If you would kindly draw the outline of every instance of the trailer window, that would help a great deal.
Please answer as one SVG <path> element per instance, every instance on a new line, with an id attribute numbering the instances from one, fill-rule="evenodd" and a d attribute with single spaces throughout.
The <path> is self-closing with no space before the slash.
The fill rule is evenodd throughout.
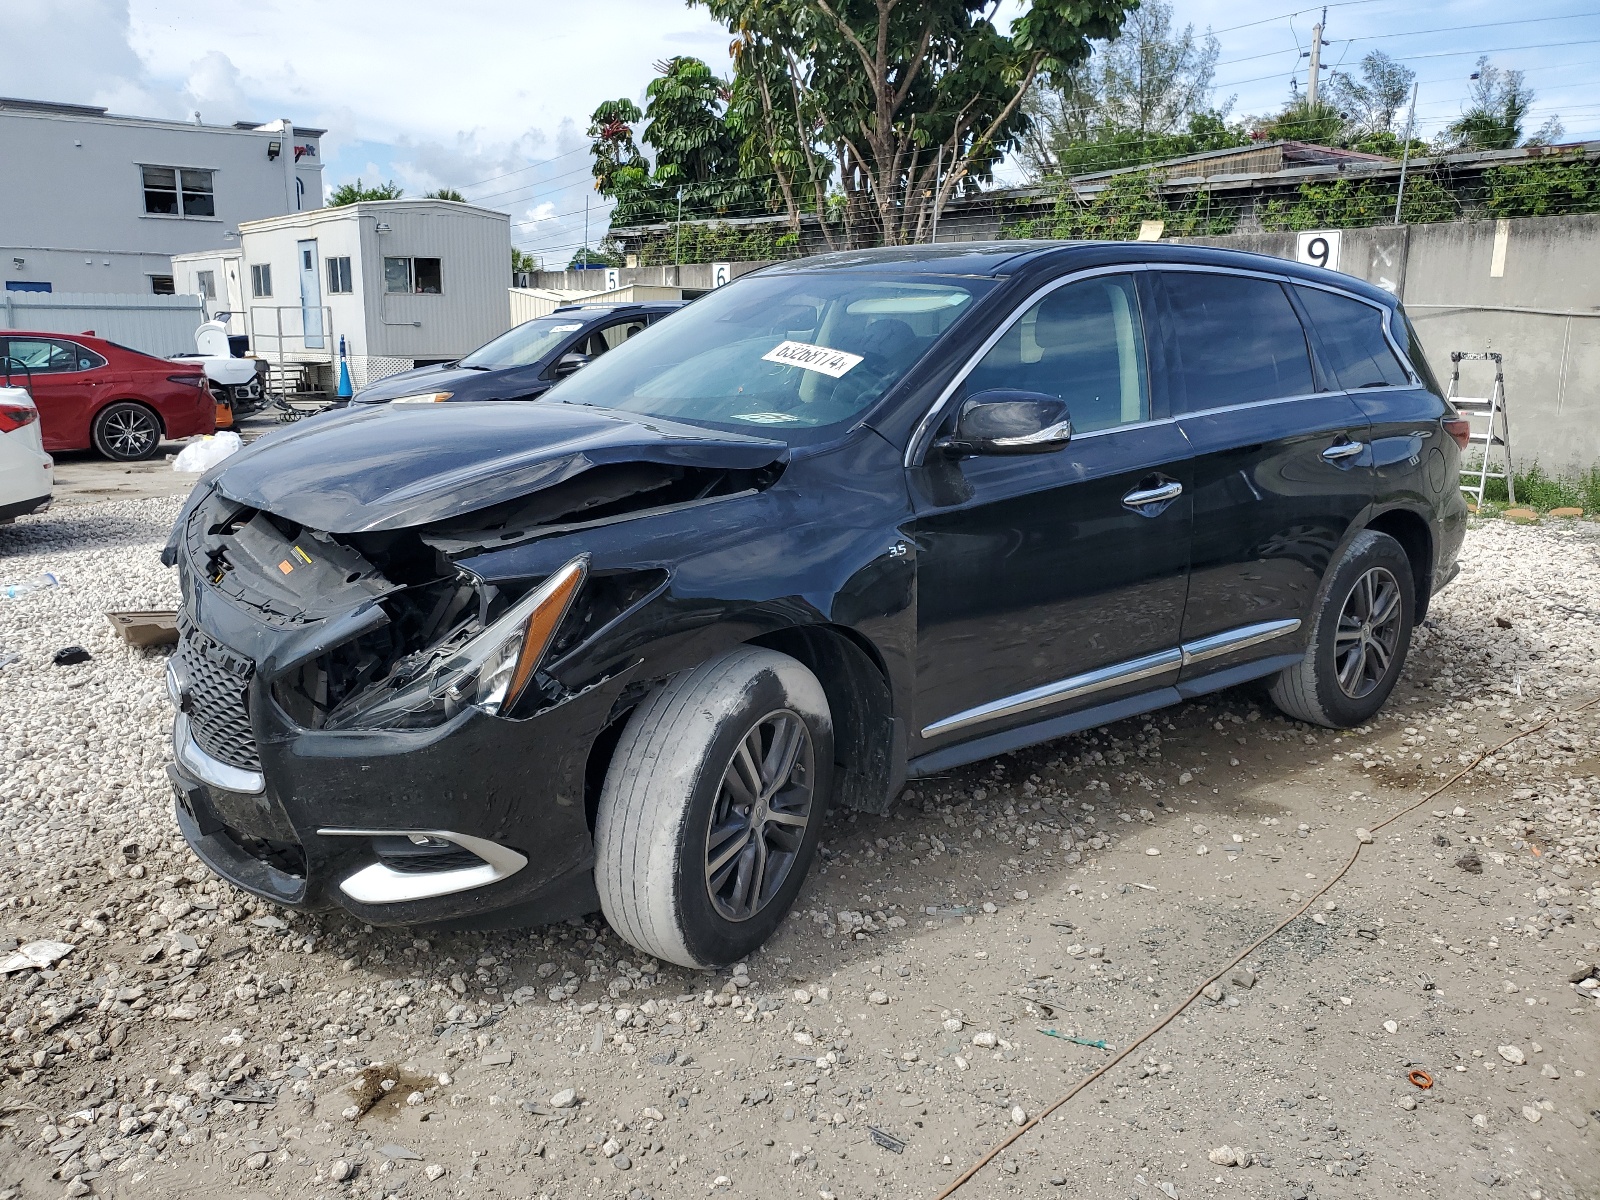
<path id="1" fill-rule="evenodd" d="M 384 261 L 385 271 L 385 291 L 392 293 L 442 294 L 442 280 L 441 259 L 434 258 L 386 257 Z"/>

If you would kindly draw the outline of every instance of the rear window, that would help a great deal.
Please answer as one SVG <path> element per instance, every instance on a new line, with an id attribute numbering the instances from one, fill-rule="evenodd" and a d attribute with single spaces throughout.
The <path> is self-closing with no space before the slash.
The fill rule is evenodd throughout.
<path id="1" fill-rule="evenodd" d="M 1442 398 L 1445 394 L 1428 361 L 1416 330 L 1411 320 L 1402 307 L 1397 312 L 1405 333 L 1405 344 L 1406 356 L 1412 368 L 1420 378 L 1427 390 Z"/>
<path id="2" fill-rule="evenodd" d="M 1173 398 L 1178 412 L 1192 412 L 1307 394 L 1315 391 L 1306 339 L 1300 320 L 1282 286 L 1275 281 L 1235 275 L 1198 272 L 1163 272 L 1172 344 L 1177 356 L 1178 395 Z"/>
<path id="3" fill-rule="evenodd" d="M 1343 389 L 1350 390 L 1389 386 L 1408 386 L 1410 379 L 1384 333 L 1382 312 L 1371 304 L 1317 288 L 1297 286 L 1297 291 L 1317 333 L 1326 363 Z"/>

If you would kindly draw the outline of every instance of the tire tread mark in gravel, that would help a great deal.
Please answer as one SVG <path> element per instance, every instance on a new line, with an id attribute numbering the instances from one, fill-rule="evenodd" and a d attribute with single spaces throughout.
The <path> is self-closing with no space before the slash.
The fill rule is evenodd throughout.
<path id="1" fill-rule="evenodd" d="M 934 1200 L 946 1200 L 1009 1147 L 1126 1058 L 1164 1028 L 1200 997 L 1204 988 L 1217 981 L 1271 939 L 1301 917 L 1344 876 L 1360 857 L 1362 843 L 1358 841 L 1355 850 L 1333 876 L 1295 911 L 1242 950 L 1213 974 L 1199 983 L 1190 994 L 1163 1017 L 1047 1107 L 992 1148 L 936 1196 Z M 1443 783 L 1413 803 L 1398 810 L 1368 830 L 1375 833 L 1435 799 L 1489 758 L 1514 743 L 1546 728 L 1561 718 L 1572 717 L 1600 703 L 1598 695 L 1577 706 L 1552 713 L 1542 721 L 1509 737 L 1491 749 L 1482 751 Z"/>

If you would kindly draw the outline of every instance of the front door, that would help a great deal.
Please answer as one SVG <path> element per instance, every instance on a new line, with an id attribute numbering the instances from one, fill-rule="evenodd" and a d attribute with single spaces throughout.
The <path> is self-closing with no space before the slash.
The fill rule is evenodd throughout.
<path id="1" fill-rule="evenodd" d="M 1157 687 L 1176 678 L 1190 529 L 1190 452 L 1181 434 L 1152 400 L 1145 350 L 1144 303 L 1135 273 L 1098 276 L 1067 283 L 1025 309 L 964 381 L 966 398 L 999 387 L 1057 395 L 1068 402 L 1074 433 L 1066 447 L 1041 455 L 940 458 L 935 450 L 911 475 L 917 513 L 911 530 L 918 549 L 918 680 L 912 755 Z"/>
<path id="2" fill-rule="evenodd" d="M 323 312 L 321 301 L 321 287 L 316 240 L 304 240 L 297 243 L 299 261 L 300 289 L 304 343 L 305 349 L 320 349 L 325 348 Z"/>
<path id="3" fill-rule="evenodd" d="M 12 382 L 19 385 L 31 380 L 33 398 L 40 415 L 41 434 L 46 451 L 84 448 L 90 444 L 90 423 L 97 408 L 105 401 L 104 388 L 108 374 L 106 361 L 93 351 L 66 339 L 15 335 L 0 340 L 5 355 L 11 360 Z"/>
<path id="4" fill-rule="evenodd" d="M 1157 273 L 1173 408 L 1195 455 L 1194 518 L 1188 599 L 1183 620 L 1186 679 L 1256 658 L 1292 653 L 1304 644 L 1311 607 L 1332 555 L 1373 494 L 1368 421 L 1357 405 L 1314 367 L 1305 329 L 1286 286 L 1274 278 L 1233 273 L 1170 270 Z"/>

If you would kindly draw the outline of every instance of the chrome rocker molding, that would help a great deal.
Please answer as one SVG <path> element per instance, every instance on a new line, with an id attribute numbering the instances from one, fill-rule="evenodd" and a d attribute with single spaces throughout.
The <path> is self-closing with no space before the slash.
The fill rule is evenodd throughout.
<path id="1" fill-rule="evenodd" d="M 219 789 L 236 793 L 259 794 L 266 790 L 262 773 L 234 767 L 209 755 L 194 740 L 187 715 L 179 712 L 174 721 L 173 740 L 175 754 L 180 764 L 201 781 Z"/>
<path id="2" fill-rule="evenodd" d="M 414 835 L 447 841 L 478 856 L 483 861 L 482 865 L 431 872 L 398 872 L 380 862 L 360 869 L 340 882 L 340 889 L 353 900 L 363 904 L 382 905 L 427 899 L 472 889 L 501 881 L 521 870 L 529 860 L 522 854 L 488 840 L 455 832 L 438 830 L 397 830 L 342 828 L 319 828 L 318 835 L 334 837 L 410 837 Z"/>
<path id="3" fill-rule="evenodd" d="M 922 738 L 935 737 L 1166 673 L 1171 669 L 1205 661 L 1287 635 L 1301 627 L 1299 618 L 1252 624 L 1199 639 L 1174 648 L 1091 671 L 965 710 L 930 724 L 921 731 Z"/>

